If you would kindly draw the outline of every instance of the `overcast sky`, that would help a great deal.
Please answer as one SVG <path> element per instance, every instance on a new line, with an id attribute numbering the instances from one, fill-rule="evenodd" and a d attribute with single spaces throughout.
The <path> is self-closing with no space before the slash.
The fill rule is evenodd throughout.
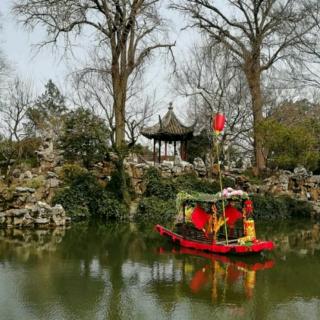
<path id="1" fill-rule="evenodd" d="M 58 56 L 55 57 L 51 49 L 43 49 L 40 53 L 36 55 L 36 48 L 31 45 L 36 43 L 38 39 L 42 36 L 39 30 L 31 34 L 25 31 L 21 25 L 18 25 L 15 19 L 10 13 L 9 8 L 13 0 L 0 0 L 0 6 L 2 30 L 0 34 L 1 44 L 2 49 L 8 58 L 15 72 L 20 76 L 32 80 L 37 91 L 42 91 L 44 85 L 50 78 L 60 86 L 58 87 L 63 87 L 64 76 L 67 72 L 67 71 L 64 61 L 59 61 Z"/>
<path id="2" fill-rule="evenodd" d="M 35 45 L 40 40 L 46 35 L 40 28 L 31 33 L 27 32 L 22 25 L 17 23 L 16 19 L 10 14 L 10 10 L 13 0 L 0 0 L 0 11 L 2 15 L 1 21 L 2 27 L 2 32 L 0 32 L 1 48 L 7 56 L 17 74 L 25 79 L 31 79 L 38 94 L 43 92 L 44 86 L 47 82 L 51 78 L 65 94 L 66 87 L 65 77 L 70 71 L 70 67 L 67 61 L 61 58 L 61 56 L 48 47 L 38 52 Z M 172 84 L 168 81 L 169 67 L 164 66 L 163 60 L 159 63 L 155 62 L 148 75 L 148 79 L 151 83 L 150 91 L 153 87 L 157 88 L 157 98 L 160 103 L 162 115 L 167 108 L 169 102 L 173 101 L 176 108 L 185 109 L 185 100 L 178 97 L 171 90 Z M 178 17 L 175 13 L 169 12 L 170 18 L 175 24 L 172 38 L 177 41 L 177 61 L 182 56 L 181 51 L 188 46 L 190 46 L 196 35 L 189 31 L 179 31 L 183 26 L 184 22 L 181 17 Z"/>

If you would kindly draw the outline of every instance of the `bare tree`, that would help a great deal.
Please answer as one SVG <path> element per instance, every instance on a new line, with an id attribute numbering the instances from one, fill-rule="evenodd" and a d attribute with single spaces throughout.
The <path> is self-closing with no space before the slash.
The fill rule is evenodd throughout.
<path id="1" fill-rule="evenodd" d="M 197 127 L 199 131 L 206 130 L 208 136 L 208 140 L 212 140 L 212 131 L 211 124 L 212 114 L 219 112 L 225 113 L 227 120 L 226 126 L 222 138 L 222 145 L 227 149 L 238 147 L 251 149 L 252 144 L 243 143 L 244 139 L 250 136 L 252 128 L 252 120 L 248 96 L 248 89 L 244 78 L 236 62 L 230 53 L 222 45 L 211 46 L 207 46 L 204 39 L 200 44 L 196 44 L 190 52 L 188 61 L 185 61 L 177 73 L 178 79 L 175 83 L 176 90 L 181 95 L 189 98 L 189 103 L 191 106 L 191 117 L 197 120 Z"/>
<path id="2" fill-rule="evenodd" d="M 138 97 L 133 99 L 129 102 L 132 106 L 128 111 L 126 115 L 126 136 L 130 146 L 134 146 L 136 143 L 140 135 L 140 130 L 148 124 L 152 117 L 155 113 L 155 98 L 148 95 L 144 98 L 140 98 Z"/>
<path id="3" fill-rule="evenodd" d="M 109 53 L 102 57 L 106 62 L 106 69 L 102 71 L 111 75 L 112 84 L 113 109 L 115 113 L 116 133 L 116 148 L 122 148 L 125 138 L 125 117 L 128 82 L 130 77 L 140 70 L 146 61 L 156 49 L 163 48 L 171 49 L 174 44 L 167 44 L 161 36 L 164 25 L 163 20 L 159 14 L 159 6 L 160 0 L 86 0 L 82 1 L 76 0 L 61 1 L 57 0 L 50 1 L 44 0 L 22 0 L 15 3 L 13 11 L 23 21 L 26 26 L 33 28 L 37 25 L 46 26 L 47 38 L 41 45 L 54 44 L 62 37 L 69 43 L 83 32 L 90 30 L 94 31 L 93 39 L 96 46 L 102 47 Z M 93 66 L 90 71 L 102 72 Z"/>
<path id="4" fill-rule="evenodd" d="M 26 119 L 26 113 L 34 99 L 33 92 L 32 84 L 30 81 L 26 81 L 16 78 L 13 82 L 9 84 L 8 93 L 6 101 L 0 108 L 0 112 L 2 120 L 4 136 L 10 137 L 8 138 L 19 142 L 24 134 L 24 122 Z"/>
<path id="5" fill-rule="evenodd" d="M 294 62 L 295 59 L 299 58 L 298 54 L 303 46 L 314 41 L 319 37 L 314 32 L 316 25 L 314 17 L 319 17 L 319 2 L 315 0 L 302 1 L 288 0 L 227 0 L 218 3 L 207 0 L 188 0 L 173 4 L 173 7 L 191 17 L 192 25 L 197 27 L 211 38 L 213 43 L 219 43 L 229 50 L 243 71 L 248 85 L 251 97 L 251 106 L 254 126 L 254 141 L 257 172 L 265 168 L 266 163 L 263 151 L 263 140 L 258 128 L 263 119 L 263 110 L 262 75 L 279 61 L 284 60 Z"/>
<path id="6" fill-rule="evenodd" d="M 112 81 L 111 76 L 107 73 L 98 72 L 92 73 L 87 73 L 86 70 L 74 73 L 73 82 L 76 94 L 74 102 L 77 105 L 91 109 L 92 112 L 106 120 L 106 123 L 110 131 L 110 139 L 113 147 L 115 144 L 116 124 L 115 119 L 115 114 L 112 102 Z M 154 114 L 155 105 L 154 96 L 146 93 L 142 75 L 139 75 L 139 81 L 131 81 L 127 89 L 127 95 L 125 121 L 125 134 L 129 149 L 135 145 L 140 134 L 140 130 Z M 103 70 L 104 66 L 100 66 L 100 70 Z"/>
<path id="7" fill-rule="evenodd" d="M 8 64 L 4 55 L 0 48 L 0 91 L 3 90 L 3 83 L 2 83 L 4 78 L 7 74 L 9 70 Z"/>
<path id="8" fill-rule="evenodd" d="M 8 177 L 10 170 L 10 166 L 13 161 L 21 157 L 21 149 L 22 145 L 20 143 L 25 134 L 25 128 L 24 126 L 26 118 L 26 113 L 28 109 L 33 101 L 33 91 L 31 81 L 24 81 L 18 78 L 16 78 L 13 82 L 9 84 L 7 96 L 0 108 L 0 127 L 1 131 L 0 136 L 2 136 L 0 150 L 0 155 L 4 162 L 4 166 L 7 168 L 6 177 Z"/>
<path id="9" fill-rule="evenodd" d="M 106 123 L 110 132 L 110 138 L 112 146 L 116 145 L 115 144 L 115 133 L 116 129 L 115 122 L 115 113 L 113 108 L 112 95 L 112 85 L 111 78 L 109 74 L 97 73 L 90 73 L 74 72 L 72 79 L 72 85 L 75 90 L 75 96 L 73 99 L 73 103 L 78 106 L 84 108 L 88 108 L 95 114 L 105 119 Z"/>

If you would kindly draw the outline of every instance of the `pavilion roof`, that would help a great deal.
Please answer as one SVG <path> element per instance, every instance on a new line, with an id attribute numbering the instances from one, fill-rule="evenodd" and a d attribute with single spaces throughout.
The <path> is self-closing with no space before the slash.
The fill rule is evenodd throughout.
<path id="1" fill-rule="evenodd" d="M 186 126 L 179 121 L 175 114 L 173 110 L 172 104 L 170 103 L 169 109 L 165 116 L 161 119 L 159 115 L 159 122 L 152 126 L 143 128 L 141 131 L 141 134 L 150 139 L 154 138 L 159 140 L 163 140 L 172 141 L 183 139 L 192 139 L 195 123 L 190 126 Z"/>

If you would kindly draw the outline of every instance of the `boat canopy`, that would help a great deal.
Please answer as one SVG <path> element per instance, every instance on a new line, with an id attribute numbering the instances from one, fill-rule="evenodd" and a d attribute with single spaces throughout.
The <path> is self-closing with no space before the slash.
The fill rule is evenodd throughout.
<path id="1" fill-rule="evenodd" d="M 222 191 L 222 193 L 218 192 L 215 194 L 210 194 L 198 192 L 194 192 L 188 193 L 183 191 L 178 193 L 176 198 L 177 208 L 180 208 L 184 203 L 188 202 L 209 203 L 213 203 L 224 200 L 230 200 L 230 199 L 239 201 L 249 199 L 249 195 L 248 193 L 241 190 L 236 190 L 231 188 L 227 188 Z"/>

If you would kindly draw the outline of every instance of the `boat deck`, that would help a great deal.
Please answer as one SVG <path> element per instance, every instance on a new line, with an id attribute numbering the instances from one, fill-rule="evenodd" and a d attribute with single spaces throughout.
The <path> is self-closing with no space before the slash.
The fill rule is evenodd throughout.
<path id="1" fill-rule="evenodd" d="M 177 224 L 179 225 L 176 225 L 173 231 L 175 233 L 181 235 L 186 239 L 197 241 L 204 243 L 211 244 L 213 243 L 213 234 L 209 234 L 205 235 L 205 233 L 201 230 L 197 229 L 190 225 Z M 233 234 L 228 233 L 229 235 L 228 239 L 231 241 L 243 236 L 243 229 L 239 228 L 235 228 L 237 229 L 233 230 Z M 224 232 L 219 232 L 217 236 L 217 242 L 226 240 Z"/>

